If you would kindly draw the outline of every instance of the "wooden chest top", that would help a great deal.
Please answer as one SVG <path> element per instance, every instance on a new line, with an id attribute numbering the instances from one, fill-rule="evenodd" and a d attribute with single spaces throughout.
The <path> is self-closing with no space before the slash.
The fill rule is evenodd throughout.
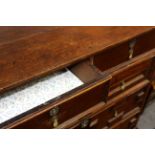
<path id="1" fill-rule="evenodd" d="M 65 67 L 71 64 L 86 58 L 99 52 L 102 50 L 120 43 L 146 32 L 151 31 L 154 27 L 0 27 L 0 92 L 4 91 L 11 88 L 15 87 L 28 81 Z"/>

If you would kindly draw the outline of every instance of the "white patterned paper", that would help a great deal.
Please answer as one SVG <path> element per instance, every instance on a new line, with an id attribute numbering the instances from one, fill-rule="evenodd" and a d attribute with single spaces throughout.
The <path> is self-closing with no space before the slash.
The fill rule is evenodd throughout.
<path id="1" fill-rule="evenodd" d="M 5 94 L 0 96 L 0 123 L 2 123 L 31 109 L 45 103 L 46 102 L 67 92 L 83 84 L 83 82 L 79 79 L 72 73 L 68 70 L 63 72 L 58 72 L 56 73 L 36 81 L 30 84 L 28 84 L 24 86 Z"/>

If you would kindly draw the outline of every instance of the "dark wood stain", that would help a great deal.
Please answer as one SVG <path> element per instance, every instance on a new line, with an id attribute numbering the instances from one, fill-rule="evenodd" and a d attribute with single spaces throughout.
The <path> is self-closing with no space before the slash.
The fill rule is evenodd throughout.
<path id="1" fill-rule="evenodd" d="M 87 128 L 91 129 L 98 128 L 134 128 L 140 115 L 143 111 L 146 105 L 150 95 L 155 89 L 155 28 L 153 27 L 95 27 L 76 27 L 58 27 L 0 27 L 0 93 L 7 91 L 25 83 L 44 76 L 56 71 L 67 67 L 84 82 L 84 85 L 53 100 L 40 107 L 37 107 L 32 110 L 1 125 L 1 128 L 42 128 L 54 128 L 52 120 L 57 117 L 59 123 L 57 128 Z M 51 118 L 50 111 L 57 107 L 59 108 L 59 112 L 56 116 Z M 120 87 L 123 81 L 124 88 Z"/>
<path id="2" fill-rule="evenodd" d="M 81 60 L 102 50 L 106 48 L 120 43 L 142 33 L 152 30 L 152 27 L 0 27 L 0 70 L 1 68 L 0 77 L 0 91 L 11 88 L 28 81 L 38 77 L 49 73 L 69 65 L 70 64 Z M 17 63 L 11 63 L 15 61 Z"/>

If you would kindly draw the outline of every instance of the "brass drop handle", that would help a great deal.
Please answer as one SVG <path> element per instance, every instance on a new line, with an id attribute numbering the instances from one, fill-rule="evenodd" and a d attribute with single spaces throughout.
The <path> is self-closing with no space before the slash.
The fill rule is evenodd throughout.
<path id="1" fill-rule="evenodd" d="M 53 116 L 52 120 L 53 124 L 54 129 L 55 128 L 59 125 L 58 121 L 58 117 L 57 116 Z"/>
<path id="2" fill-rule="evenodd" d="M 133 57 L 134 51 L 134 47 L 136 43 L 136 39 L 132 40 L 129 44 L 129 59 L 132 59 Z"/>
<path id="3" fill-rule="evenodd" d="M 133 57 L 133 52 L 134 54 L 133 49 L 129 49 L 129 59 L 132 59 Z"/>
<path id="4" fill-rule="evenodd" d="M 124 89 L 125 91 L 126 85 L 125 81 L 121 81 L 121 85 L 120 88 L 123 92 Z"/>
<path id="5" fill-rule="evenodd" d="M 51 122 L 53 127 L 55 128 L 59 125 L 58 118 L 59 109 L 60 108 L 56 107 L 50 110 Z"/>
<path id="6" fill-rule="evenodd" d="M 84 119 L 81 123 L 81 128 L 83 129 L 88 127 L 90 123 L 90 120 L 86 118 L 87 119 Z"/>

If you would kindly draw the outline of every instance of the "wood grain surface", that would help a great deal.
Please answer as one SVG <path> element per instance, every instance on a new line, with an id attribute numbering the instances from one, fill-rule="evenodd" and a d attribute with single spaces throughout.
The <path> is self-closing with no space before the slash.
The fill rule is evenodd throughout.
<path id="1" fill-rule="evenodd" d="M 154 27 L 0 27 L 0 92 L 1 92 L 19 85 L 31 80 L 47 74 L 54 71 L 65 67 L 71 64 L 86 58 L 102 50 L 112 46 L 120 43 L 138 35 L 152 30 Z"/>

